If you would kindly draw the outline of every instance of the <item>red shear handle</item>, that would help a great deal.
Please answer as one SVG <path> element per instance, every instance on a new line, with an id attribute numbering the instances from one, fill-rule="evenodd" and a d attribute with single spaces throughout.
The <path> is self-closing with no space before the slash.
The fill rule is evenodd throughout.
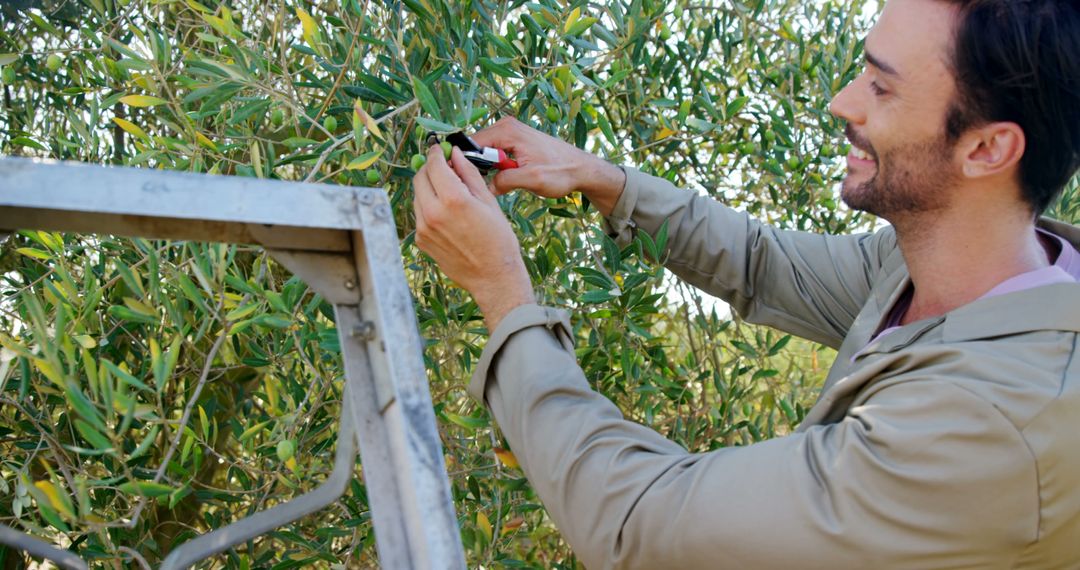
<path id="1" fill-rule="evenodd" d="M 514 159 L 510 158 L 504 150 L 498 148 L 498 160 L 494 166 L 496 168 L 500 170 L 506 170 L 520 167 Z"/>

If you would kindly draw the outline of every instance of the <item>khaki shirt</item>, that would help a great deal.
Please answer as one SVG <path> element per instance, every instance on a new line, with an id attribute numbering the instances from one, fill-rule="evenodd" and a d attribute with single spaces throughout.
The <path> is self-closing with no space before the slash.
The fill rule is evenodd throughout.
<path id="1" fill-rule="evenodd" d="M 749 321 L 765 324 L 835 347 L 839 352 L 820 397 L 795 434 L 747 446 L 693 454 L 645 427 L 626 420 L 610 401 L 590 389 L 575 359 L 564 312 L 534 305 L 515 308 L 493 333 L 468 390 L 489 405 L 524 471 L 566 540 L 588 568 L 919 568 L 1080 568 L 1080 284 L 1056 284 L 979 300 L 943 315 L 907 325 L 866 346 L 910 278 L 891 228 L 864 235 L 828 236 L 772 229 L 707 197 L 678 189 L 663 180 L 627 168 L 628 181 L 607 228 L 625 243 L 637 228 L 653 233 L 669 220 L 668 268 L 685 280 L 724 299 Z M 1043 220 L 1039 226 L 1080 245 L 1079 228 Z"/>

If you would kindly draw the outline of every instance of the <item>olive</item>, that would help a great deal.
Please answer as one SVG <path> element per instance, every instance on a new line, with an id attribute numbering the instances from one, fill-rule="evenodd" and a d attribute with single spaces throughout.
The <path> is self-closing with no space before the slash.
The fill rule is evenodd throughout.
<path id="1" fill-rule="evenodd" d="M 277 445 L 276 452 L 280 461 L 284 462 L 293 457 L 295 452 L 295 445 L 292 440 L 282 440 Z"/>
<path id="2" fill-rule="evenodd" d="M 420 154 L 414 154 L 411 158 L 410 164 L 413 170 L 416 171 L 420 170 L 426 163 L 426 159 L 424 155 Z"/>
<path id="3" fill-rule="evenodd" d="M 549 121 L 555 123 L 559 121 L 561 117 L 561 111 L 556 105 L 552 104 L 547 107 L 546 111 L 546 115 Z"/>

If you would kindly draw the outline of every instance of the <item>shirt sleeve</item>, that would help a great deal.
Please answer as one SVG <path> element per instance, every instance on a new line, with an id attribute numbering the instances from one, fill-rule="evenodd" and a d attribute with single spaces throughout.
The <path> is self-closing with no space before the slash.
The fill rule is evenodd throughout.
<path id="1" fill-rule="evenodd" d="M 565 313 L 533 305 L 516 309 L 498 327 L 469 389 L 487 403 L 529 480 L 567 542 L 588 568 L 872 568 L 1010 567 L 1016 554 L 1037 537 L 1039 497 L 1034 462 L 1018 430 L 991 405 L 955 385 L 930 377 L 878 384 L 865 404 L 853 407 L 843 421 L 749 446 L 693 454 L 644 426 L 625 420 L 614 404 L 590 388 L 571 351 Z"/>
<path id="2" fill-rule="evenodd" d="M 605 222 L 605 228 L 622 246 L 631 241 L 640 230 L 655 236 L 667 221 L 669 240 L 664 265 L 686 282 L 725 300 L 747 321 L 767 325 L 837 348 L 868 297 L 875 277 L 888 257 L 898 252 L 892 227 L 873 233 L 837 236 L 774 229 L 709 197 L 675 187 L 671 182 L 626 167 L 627 180 L 623 193 Z"/>

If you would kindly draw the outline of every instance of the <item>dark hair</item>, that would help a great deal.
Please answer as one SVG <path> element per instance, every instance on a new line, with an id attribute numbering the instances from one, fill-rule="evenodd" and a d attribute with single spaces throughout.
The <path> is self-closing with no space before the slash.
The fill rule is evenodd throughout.
<path id="1" fill-rule="evenodd" d="M 961 7 L 953 47 L 952 68 L 959 92 L 946 117 L 946 136 L 952 143 L 970 127 L 996 121 L 1014 122 L 1024 130 L 1027 148 L 1018 166 L 1023 196 L 1036 214 L 1040 214 L 1056 197 L 1080 167 L 1080 0 L 942 0 Z"/>

